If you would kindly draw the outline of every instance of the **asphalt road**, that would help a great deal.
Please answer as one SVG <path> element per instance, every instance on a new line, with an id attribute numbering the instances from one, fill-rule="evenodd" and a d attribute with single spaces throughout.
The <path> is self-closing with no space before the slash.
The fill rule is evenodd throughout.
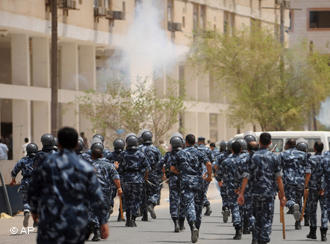
<path id="1" fill-rule="evenodd" d="M 180 233 L 173 233 L 173 225 L 169 215 L 168 200 L 168 194 L 165 188 L 162 198 L 162 205 L 156 208 L 157 219 L 146 222 L 141 222 L 139 217 L 137 222 L 138 228 L 130 228 L 124 227 L 124 223 L 116 221 L 117 215 L 112 216 L 109 223 L 110 227 L 110 235 L 108 239 L 98 243 L 112 243 L 129 244 L 134 243 L 138 244 L 153 243 L 190 243 L 190 232 L 187 222 L 185 231 Z M 222 220 L 221 212 L 221 201 L 213 184 L 210 188 L 209 196 L 212 202 L 212 208 L 213 212 L 210 217 L 203 217 L 203 223 L 200 232 L 200 238 L 198 243 L 213 244 L 239 243 L 244 244 L 251 243 L 251 235 L 243 235 L 242 240 L 236 241 L 232 240 L 234 233 L 234 229 L 231 223 L 224 224 Z M 294 221 L 292 215 L 286 215 L 286 231 L 287 239 L 282 241 L 282 227 L 279 220 L 279 206 L 277 201 L 273 225 L 273 230 L 271 238 L 271 243 L 287 243 L 294 244 L 303 243 L 307 244 L 320 242 L 320 234 L 318 229 L 317 236 L 319 240 L 311 241 L 305 238 L 310 228 L 306 227 L 298 231 L 294 230 Z M 35 243 L 36 233 L 11 235 L 9 229 L 15 225 L 20 231 L 22 227 L 22 216 L 16 216 L 15 218 L 9 219 L 0 219 L 0 244 L 11 243 L 17 243 L 21 244 L 30 243 Z M 330 234 L 328 233 L 328 244 L 330 240 Z M 318 213 L 318 222 L 320 222 L 319 217 Z M 86 243 L 94 243 L 90 241 Z"/>

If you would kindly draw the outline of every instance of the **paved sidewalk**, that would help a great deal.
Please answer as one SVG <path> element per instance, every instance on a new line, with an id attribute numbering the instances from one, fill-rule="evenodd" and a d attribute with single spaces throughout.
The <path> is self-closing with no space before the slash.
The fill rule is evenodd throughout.
<path id="1" fill-rule="evenodd" d="M 116 222 L 118 210 L 116 208 L 109 223 L 110 227 L 110 236 L 108 240 L 104 240 L 98 243 L 125 243 L 129 244 L 163 243 L 190 243 L 190 233 L 188 225 L 186 223 L 186 230 L 181 233 L 173 233 L 173 224 L 169 216 L 168 195 L 168 190 L 166 186 L 162 192 L 162 198 L 161 205 L 156 207 L 157 219 L 146 222 L 141 222 L 139 217 L 137 222 L 138 228 L 130 228 L 124 227 L 124 222 Z M 209 199 L 211 200 L 213 213 L 210 217 L 203 217 L 203 223 L 201 229 L 199 243 L 206 244 L 226 244 L 230 243 L 247 244 L 251 244 L 251 235 L 244 235 L 241 241 L 237 241 L 231 240 L 234 233 L 234 229 L 231 223 L 223 224 L 221 213 L 221 201 L 217 190 L 214 184 L 210 184 Z M 310 228 L 306 227 L 299 231 L 294 230 L 294 221 L 292 215 L 285 215 L 286 221 L 287 240 L 282 240 L 282 227 L 279 220 L 279 207 L 277 199 L 276 203 L 272 237 L 272 243 L 281 244 L 285 243 L 296 244 L 305 244 L 320 243 L 320 234 L 318 229 L 317 235 L 318 240 L 313 241 L 305 239 Z M 20 231 L 22 227 L 23 215 L 21 214 L 11 219 L 0 219 L 0 243 L 3 244 L 30 244 L 35 243 L 36 233 L 16 235 L 10 235 L 10 227 L 17 227 Z M 327 244 L 330 240 L 330 234 L 329 232 Z M 318 213 L 318 221 L 320 213 Z M 116 206 L 119 206 L 117 201 Z"/>

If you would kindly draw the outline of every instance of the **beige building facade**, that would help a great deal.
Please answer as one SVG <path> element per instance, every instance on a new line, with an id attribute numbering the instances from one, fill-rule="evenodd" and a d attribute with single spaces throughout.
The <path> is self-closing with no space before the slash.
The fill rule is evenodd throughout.
<path id="1" fill-rule="evenodd" d="M 50 41 L 51 27 L 50 22 L 51 14 L 48 0 L 0 0 L 0 108 L 1 134 L 12 147 L 13 160 L 22 156 L 21 149 L 25 136 L 40 145 L 40 137 L 43 133 L 50 132 Z M 86 89 L 100 89 L 99 72 L 110 64 L 106 61 L 117 51 L 116 38 L 125 35 L 135 21 L 136 6 L 146 0 L 57 0 L 60 4 L 58 9 L 59 59 L 58 63 L 60 118 L 60 125 L 73 126 L 80 131 L 84 131 L 89 138 L 92 134 L 91 124 L 79 111 L 79 107 L 71 102 Z M 162 27 L 167 37 L 177 45 L 189 47 L 193 40 L 193 32 L 198 29 L 211 29 L 227 32 L 234 28 L 250 27 L 256 20 L 260 25 L 273 29 L 276 36 L 279 31 L 279 12 L 275 0 L 160 0 L 163 16 Z M 231 124 L 226 113 L 228 105 L 224 91 L 216 85 L 211 76 L 206 74 L 197 74 L 181 60 L 169 73 L 173 78 L 183 80 L 185 84 L 186 100 L 186 110 L 180 122 L 186 131 L 216 141 L 223 139 L 228 139 L 238 132 Z M 166 95 L 167 87 L 169 82 L 166 75 L 153 81 L 160 94 Z M 290 20 L 286 17 L 286 27 Z M 252 131 L 252 126 L 244 129 Z"/>
<path id="2" fill-rule="evenodd" d="M 311 1 L 307 0 L 291 0 L 291 8 L 296 9 L 296 10 L 291 11 L 291 16 L 293 24 L 289 33 L 290 46 L 292 46 L 302 41 L 306 41 L 310 44 L 312 44 L 315 49 L 324 54 L 330 54 L 330 1 L 326 0 L 315 0 Z"/>

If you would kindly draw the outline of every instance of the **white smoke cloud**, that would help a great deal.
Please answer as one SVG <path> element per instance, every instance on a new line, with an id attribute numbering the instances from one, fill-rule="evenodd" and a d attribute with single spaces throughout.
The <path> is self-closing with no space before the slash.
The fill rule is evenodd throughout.
<path id="1" fill-rule="evenodd" d="M 321 103 L 320 113 L 319 114 L 317 118 L 320 122 L 322 124 L 325 126 L 330 128 L 330 97 L 328 97 L 325 101 Z"/>
<path id="2" fill-rule="evenodd" d="M 119 51 L 116 51 L 114 57 L 109 59 L 107 63 L 107 67 L 104 73 L 105 77 L 111 77 L 110 72 L 113 72 L 113 69 L 120 70 L 121 73 L 129 76 L 129 81 L 132 85 L 137 79 L 146 79 L 150 80 L 162 70 L 169 70 L 174 67 L 179 62 L 184 60 L 185 55 L 188 51 L 187 47 L 175 45 L 170 39 L 164 27 L 164 0 L 142 0 L 143 3 L 138 5 L 136 9 L 136 13 L 134 21 L 128 29 L 126 34 L 113 36 L 113 46 Z"/>

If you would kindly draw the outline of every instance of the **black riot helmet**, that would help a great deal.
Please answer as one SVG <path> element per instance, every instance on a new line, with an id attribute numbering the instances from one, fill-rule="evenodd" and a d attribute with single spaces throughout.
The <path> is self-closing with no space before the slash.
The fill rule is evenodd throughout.
<path id="1" fill-rule="evenodd" d="M 151 144 L 152 142 L 153 135 L 151 131 L 145 130 L 147 131 L 144 131 L 141 135 L 142 139 L 144 144 Z"/>
<path id="2" fill-rule="evenodd" d="M 116 152 L 120 152 L 124 150 L 125 146 L 125 141 L 123 139 L 119 138 L 117 139 L 113 142 L 114 151 L 115 150 Z"/>
<path id="3" fill-rule="evenodd" d="M 136 135 L 132 133 L 130 135 L 129 133 L 126 137 L 126 149 L 137 149 L 138 147 L 138 139 Z"/>
<path id="4" fill-rule="evenodd" d="M 223 141 L 220 142 L 220 152 L 223 152 L 227 150 L 227 142 L 223 140 Z"/>
<path id="5" fill-rule="evenodd" d="M 182 135 L 178 133 L 173 134 L 170 140 L 170 143 L 172 147 L 172 150 L 181 150 L 183 146 L 184 143 Z"/>
<path id="6" fill-rule="evenodd" d="M 81 154 L 83 150 L 85 145 L 84 146 L 84 142 L 82 138 L 79 138 L 78 141 L 76 151 L 77 154 Z"/>
<path id="7" fill-rule="evenodd" d="M 247 143 L 243 138 L 242 140 L 241 138 L 236 141 L 239 142 L 241 146 L 242 151 L 246 151 L 247 149 Z"/>
<path id="8" fill-rule="evenodd" d="M 54 147 L 56 142 L 55 143 L 55 139 L 53 135 L 48 133 L 47 133 L 43 135 L 42 134 L 41 140 L 41 144 L 42 142 L 43 147 Z"/>
<path id="9" fill-rule="evenodd" d="M 103 145 L 104 141 L 104 137 L 100 134 L 95 134 L 93 137 L 93 139 L 96 138 L 100 139 Z"/>
<path id="10" fill-rule="evenodd" d="M 257 141 L 255 136 L 251 134 L 247 134 L 249 135 L 244 136 L 244 139 L 246 142 L 248 144 L 253 141 Z"/>
<path id="11" fill-rule="evenodd" d="M 229 140 L 227 143 L 227 152 L 231 153 L 232 151 L 232 145 L 234 141 L 235 140 Z"/>
<path id="12" fill-rule="evenodd" d="M 298 144 L 296 146 L 297 150 L 304 152 L 307 152 L 308 150 L 308 144 L 307 143 L 303 141 L 304 142 L 298 142 Z"/>
<path id="13" fill-rule="evenodd" d="M 28 156 L 32 156 L 36 154 L 38 151 L 38 146 L 34 143 L 29 143 L 26 147 L 26 151 Z"/>
<path id="14" fill-rule="evenodd" d="M 92 155 L 96 156 L 97 157 L 101 157 L 103 153 L 104 147 L 102 143 L 96 142 L 98 143 L 94 143 L 91 147 L 91 151 Z"/>

